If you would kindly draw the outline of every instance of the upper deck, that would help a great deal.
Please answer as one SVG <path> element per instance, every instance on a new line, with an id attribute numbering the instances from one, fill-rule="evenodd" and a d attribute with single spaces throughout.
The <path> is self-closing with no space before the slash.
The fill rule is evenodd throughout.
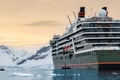
<path id="1" fill-rule="evenodd" d="M 54 37 L 52 41 L 51 40 L 52 48 L 53 48 L 52 53 L 56 54 L 60 54 L 64 53 L 64 49 L 68 49 L 69 47 L 69 51 L 72 51 L 74 53 L 80 53 L 81 51 L 85 51 L 89 49 L 91 49 L 95 47 L 106 47 L 110 46 L 112 47 L 116 47 L 120 46 L 120 20 L 115 20 L 110 17 L 107 16 L 106 11 L 102 10 L 102 15 L 100 11 L 100 16 L 96 17 L 96 16 L 88 18 L 85 18 L 83 13 L 80 12 L 78 18 L 69 26 L 64 34 L 58 37 Z M 104 15 L 103 13 L 104 11 Z"/>

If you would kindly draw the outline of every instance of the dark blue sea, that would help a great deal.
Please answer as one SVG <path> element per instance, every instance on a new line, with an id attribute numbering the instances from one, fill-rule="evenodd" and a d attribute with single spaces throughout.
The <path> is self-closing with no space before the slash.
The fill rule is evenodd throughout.
<path id="1" fill-rule="evenodd" d="M 61 70 L 55 69 L 57 70 L 49 69 L 40 69 L 36 67 L 37 68 L 33 67 L 35 68 L 29 68 L 25 67 L 27 68 L 13 67 L 7 67 L 6 66 L 5 71 L 0 71 L 0 80 L 120 80 L 120 71 L 105 71 L 89 70 Z"/>

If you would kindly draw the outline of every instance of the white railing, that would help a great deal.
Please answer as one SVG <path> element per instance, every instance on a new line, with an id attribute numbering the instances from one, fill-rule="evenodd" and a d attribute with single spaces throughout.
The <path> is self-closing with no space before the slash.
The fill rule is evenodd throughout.
<path id="1" fill-rule="evenodd" d="M 85 53 L 86 52 L 90 52 L 98 50 L 120 50 L 120 47 L 116 46 L 115 47 L 111 46 L 106 46 L 108 47 L 104 46 L 101 46 L 103 47 L 94 47 L 90 49 L 82 50 L 81 50 L 75 53 L 76 54 Z"/>

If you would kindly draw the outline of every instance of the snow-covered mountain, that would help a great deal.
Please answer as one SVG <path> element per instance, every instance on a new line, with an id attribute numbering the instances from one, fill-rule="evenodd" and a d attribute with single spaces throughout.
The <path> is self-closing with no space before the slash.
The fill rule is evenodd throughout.
<path id="1" fill-rule="evenodd" d="M 48 65 L 48 64 L 52 65 L 53 64 L 52 59 L 51 52 L 51 48 L 50 46 L 46 46 L 39 48 L 41 47 L 37 47 L 21 48 L 15 48 L 2 45 L 0 47 L 0 66 L 27 66 L 31 67 L 36 66 Z"/>

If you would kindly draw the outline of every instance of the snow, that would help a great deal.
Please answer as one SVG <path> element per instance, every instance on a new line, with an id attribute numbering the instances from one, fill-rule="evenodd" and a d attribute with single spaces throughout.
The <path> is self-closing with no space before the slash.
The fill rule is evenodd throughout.
<path id="1" fill-rule="evenodd" d="M 42 56 L 40 57 L 45 56 L 47 56 L 42 59 L 40 59 L 34 60 L 36 59 L 28 60 L 26 59 L 31 56 L 37 54 L 35 53 L 43 47 L 39 48 L 41 47 L 35 47 L 21 48 L 13 48 L 9 47 L 7 48 L 11 50 L 11 52 L 9 55 L 4 48 L 4 51 L 1 47 L 0 50 L 0 66 L 13 66 L 28 67 L 32 67 L 39 66 L 39 68 L 53 68 L 53 64 L 51 52 L 51 49 L 50 49 L 47 51 L 38 55 L 38 56 Z M 26 60 L 23 64 L 17 65 L 17 63 L 22 61 L 23 60 L 25 59 Z"/>
<path id="2" fill-rule="evenodd" d="M 15 65 L 12 61 L 11 57 L 9 56 L 6 55 L 8 54 L 0 54 L 0 66 L 9 65 Z"/>
<path id="3" fill-rule="evenodd" d="M 11 58 L 12 58 L 11 54 L 7 54 L 3 51 L 0 49 L 0 66 L 13 65 L 15 65 L 12 60 Z"/>
<path id="4" fill-rule="evenodd" d="M 52 64 L 53 66 L 53 64 L 51 52 L 51 48 L 50 50 L 44 53 L 41 54 L 48 54 L 48 56 L 46 58 L 37 60 L 29 60 L 25 63 L 19 66 L 22 66 L 27 67 L 29 64 L 30 66 L 29 67 L 40 66 L 42 68 L 53 68 Z M 34 63 L 34 64 L 33 65 L 33 63 Z"/>

